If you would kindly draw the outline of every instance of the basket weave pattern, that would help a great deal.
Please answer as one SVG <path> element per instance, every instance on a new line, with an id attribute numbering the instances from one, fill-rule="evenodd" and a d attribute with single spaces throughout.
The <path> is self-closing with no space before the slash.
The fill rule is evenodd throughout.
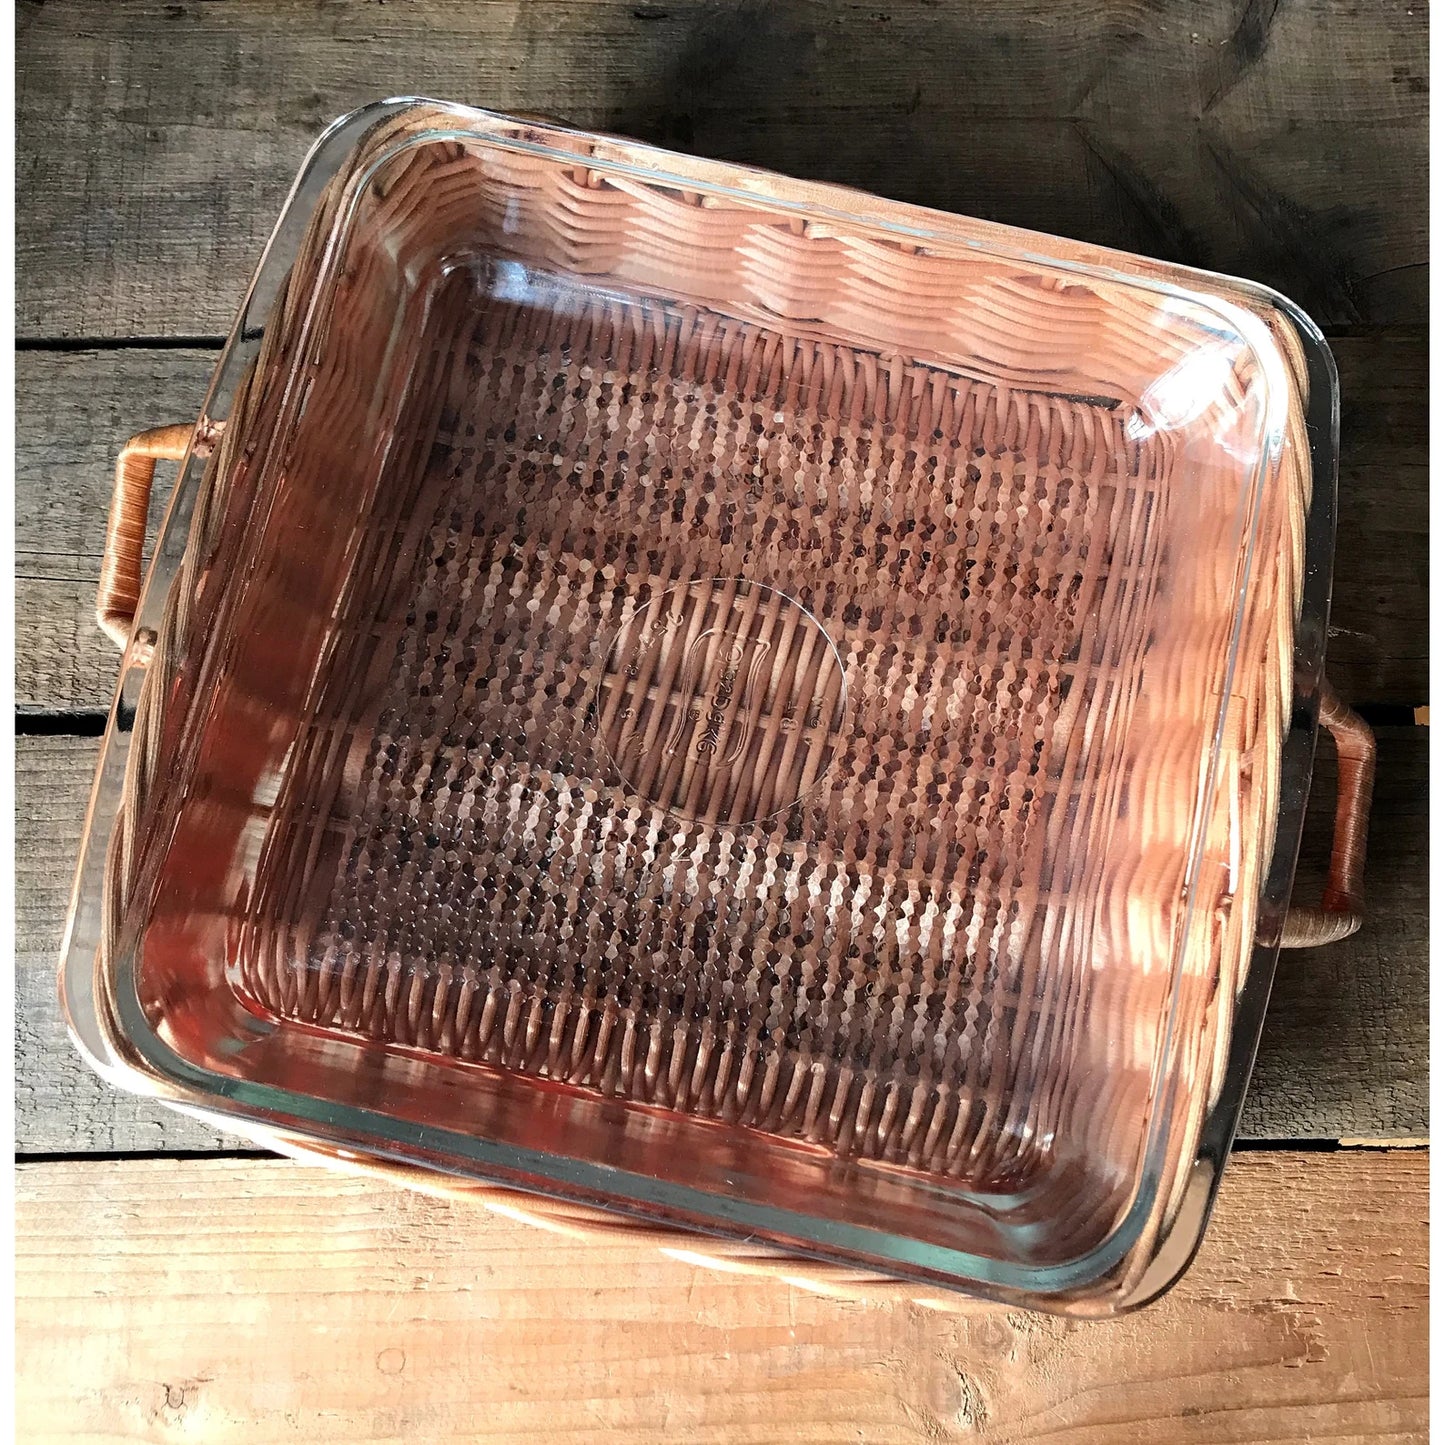
<path id="1" fill-rule="evenodd" d="M 138 715 L 129 804 L 111 854 L 108 932 L 116 936 L 165 863 L 147 827 L 201 735 L 193 703 L 231 664 L 206 641 L 244 627 L 255 598 L 229 580 L 255 574 L 258 510 L 329 506 L 345 476 L 359 517 L 346 587 L 261 838 L 236 940 L 238 986 L 269 1015 L 821 1145 L 838 1156 L 937 1173 L 981 1192 L 1043 1188 L 1076 1247 L 1100 1237 L 1130 1201 L 1129 1175 L 1068 1203 L 1089 1153 L 1128 1157 L 1164 1049 L 1173 957 L 1189 958 L 1166 1043 L 1190 1106 L 1175 1111 L 1155 1229 L 1169 1213 L 1204 1103 L 1217 1088 L 1273 814 L 1309 478 L 1299 414 L 1290 412 L 1282 504 L 1257 519 L 1260 568 L 1228 699 L 1218 803 L 1199 814 L 1200 762 L 1223 699 L 1204 685 L 1230 648 L 1241 558 L 1228 544 L 1258 500 L 1231 471 L 1226 419 L 1196 418 L 1212 449 L 1148 420 L 1142 392 L 1194 339 L 1099 288 L 1000 274 L 999 263 L 881 240 L 523 154 L 483 158 L 461 143 L 407 148 L 409 127 L 373 136 L 376 171 L 323 204 L 216 453 Z M 453 256 L 409 328 L 364 299 L 439 232 L 473 237 L 475 253 Z M 371 428 L 373 356 L 386 354 L 396 446 L 374 463 L 347 453 Z M 320 357 L 304 406 L 279 380 L 306 346 Z M 393 250 L 328 242 L 349 207 L 356 236 L 391 236 Z M 1185 907 L 1188 839 L 1200 839 L 1199 896 Z M 599 275 L 625 289 L 599 299 L 566 278 Z M 270 567 L 304 588 L 302 549 Z"/>

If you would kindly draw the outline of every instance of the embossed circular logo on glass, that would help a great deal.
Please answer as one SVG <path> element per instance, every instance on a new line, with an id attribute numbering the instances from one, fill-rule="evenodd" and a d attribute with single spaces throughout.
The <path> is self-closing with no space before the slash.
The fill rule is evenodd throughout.
<path id="1" fill-rule="evenodd" d="M 775 589 L 734 579 L 713 579 L 667 589 L 633 611 L 611 643 L 598 688 L 597 713 L 602 741 L 624 784 L 639 795 L 689 819 L 738 824 L 761 820 L 790 808 L 822 780 L 831 765 L 846 706 L 844 671 L 838 651 L 817 620 L 802 606 Z"/>

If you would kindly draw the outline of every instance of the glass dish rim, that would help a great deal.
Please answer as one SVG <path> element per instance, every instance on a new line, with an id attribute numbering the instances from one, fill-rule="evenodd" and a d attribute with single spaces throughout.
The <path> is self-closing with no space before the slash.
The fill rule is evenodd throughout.
<path id="1" fill-rule="evenodd" d="M 1262 423 L 1261 452 L 1245 494 L 1258 495 L 1279 440 L 1280 398 L 1269 394 L 1271 372 L 1250 333 L 1266 331 L 1265 324 L 1222 296 L 1186 288 L 1187 278 L 1220 282 L 1283 315 L 1299 335 L 1312 371 L 1308 426 L 1313 487 L 1306 523 L 1306 593 L 1295 638 L 1295 715 L 1304 714 L 1307 749 L 1299 797 L 1279 798 L 1274 849 L 1260 901 L 1256 938 L 1267 937 L 1270 906 L 1282 913 L 1280 874 L 1286 896 L 1302 827 L 1332 566 L 1338 389 L 1331 356 L 1318 329 L 1291 301 L 1259 283 L 1154 261 L 1155 275 L 1138 275 L 1093 262 L 1042 254 L 1021 244 L 1037 233 L 990 225 L 991 241 L 949 231 L 966 219 L 901 203 L 882 203 L 921 222 L 914 225 L 842 209 L 848 199 L 877 200 L 865 192 L 805 181 L 810 196 L 835 196 L 841 207 L 779 197 L 666 169 L 666 164 L 712 167 L 759 183 L 794 183 L 760 168 L 704 160 L 559 124 L 411 96 L 372 102 L 332 122 L 308 151 L 259 261 L 217 364 L 200 414 L 205 418 L 261 333 L 246 324 L 294 258 L 281 253 L 283 234 L 308 218 L 297 211 L 308 189 L 325 183 L 345 166 L 355 141 L 380 120 L 420 105 L 456 117 L 458 128 L 431 127 L 403 144 L 460 139 L 577 162 L 577 153 L 520 137 L 478 132 L 477 124 L 522 125 L 656 158 L 656 166 L 587 156 L 587 165 L 809 216 L 951 245 L 1168 296 L 1178 296 L 1215 313 L 1262 362 L 1271 429 Z M 851 1249 L 895 1272 L 951 1288 L 1042 1300 L 1098 1281 L 1134 1247 L 1161 1183 L 1158 1154 L 1175 1104 L 1174 1093 L 1154 1108 L 1134 1202 L 1103 1241 L 1074 1261 L 1046 1266 L 1018 1265 L 867 1228 L 787 1212 L 565 1156 L 519 1149 L 447 1130 L 410 1125 L 371 1110 L 212 1072 L 187 1062 L 150 1029 L 136 997 L 133 955 L 113 965 L 121 1026 L 126 1039 L 187 1106 L 251 1121 L 263 1127 L 278 1116 L 311 1136 L 335 1134 L 350 1147 L 403 1159 L 435 1151 L 478 1166 L 482 1178 L 516 1169 L 504 1156 L 528 1155 L 536 1165 L 526 1171 L 561 1187 L 606 1193 L 622 1211 L 677 1206 L 694 1219 L 778 1234 L 777 1225 L 794 1219 L 805 1228 L 785 1231 L 788 1247 L 832 1257 L 818 1232 L 867 1240 Z M 69 1031 L 97 1071 L 135 1088 L 136 1073 L 111 1056 L 98 1023 L 89 1031 L 76 1005 L 95 1007 L 95 979 L 75 956 L 74 928 L 92 855 L 106 846 L 95 830 L 112 752 L 128 748 L 121 720 L 128 665 L 123 665 L 101 750 L 62 947 L 61 990 Z M 1212 1162 L 1209 1195 L 1190 1228 L 1197 1248 L 1237 1120 L 1263 1017 L 1278 944 L 1256 942 L 1236 1004 L 1224 1085 L 1206 1110 L 1195 1160 Z M 1205 795 L 1214 790 L 1220 734 L 1239 642 L 1241 609 L 1237 608 Z M 197 468 L 186 458 L 159 536 L 171 541 L 179 499 L 198 484 Z M 159 541 L 145 583 L 142 610 L 165 588 Z M 1165 1068 L 1178 996 L 1178 956 L 1157 1071 Z M 1154 1261 L 1185 1224 L 1187 1197 L 1164 1230 Z M 1242 592 L 1248 584 L 1256 534 L 1250 527 Z M 1085 245 L 1082 249 L 1128 261 L 1128 254 Z M 1198 872 L 1198 850 L 1190 862 L 1191 891 Z"/>

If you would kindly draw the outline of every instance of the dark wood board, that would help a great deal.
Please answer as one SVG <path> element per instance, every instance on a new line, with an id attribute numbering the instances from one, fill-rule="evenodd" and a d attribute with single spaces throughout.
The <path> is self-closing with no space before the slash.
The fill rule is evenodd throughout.
<path id="1" fill-rule="evenodd" d="M 115 455 L 126 436 L 141 428 L 195 417 L 217 354 L 210 350 L 129 348 L 111 351 L 23 352 L 17 359 L 17 703 L 42 712 L 108 708 L 115 680 L 115 653 L 94 626 L 93 607 Z M 1425 333 L 1367 332 L 1333 339 L 1342 385 L 1341 543 L 1337 552 L 1330 667 L 1338 686 L 1356 704 L 1419 705 L 1427 698 L 1427 423 L 1428 347 Z M 155 526 L 169 492 L 173 470 L 163 463 L 151 512 Z"/>
<path id="2" fill-rule="evenodd" d="M 1429 401 L 1429 337 L 1425 332 L 1352 335 L 1330 340 L 1340 375 L 1341 416 L 1338 529 L 1328 662 L 1331 675 L 1352 703 L 1417 707 L 1428 701 Z"/>
<path id="3" fill-rule="evenodd" d="M 1324 324 L 1423 323 L 1426 296 L 1427 14 L 1424 3 L 1358 4 L 1335 0 L 1207 0 L 1169 7 L 1130 0 L 1024 0 L 1016 5 L 943 5 L 934 0 L 616 3 L 612 0 L 410 0 L 338 0 L 302 10 L 278 0 L 116 4 L 105 0 L 28 0 L 20 6 L 17 60 L 17 333 L 34 338 L 219 335 L 224 332 L 298 164 L 324 125 L 359 104 L 398 93 L 549 113 L 693 152 L 856 185 L 893 197 L 1253 277 L 1285 291 Z"/>
<path id="4" fill-rule="evenodd" d="M 1381 732 L 1381 767 L 1369 868 L 1370 917 L 1359 936 L 1323 950 L 1283 954 L 1242 1130 L 1246 1138 L 1420 1138 L 1427 1133 L 1427 911 L 1425 786 L 1428 728 L 1387 728 Z M 98 743 L 91 738 L 21 737 L 17 755 L 18 1038 L 17 1147 L 23 1152 L 151 1152 L 160 1150 L 233 1147 L 237 1144 L 157 1106 L 115 1093 L 96 1080 L 64 1036 L 56 1000 L 56 958 Z M 1319 787 L 1315 790 L 1299 883 L 1302 894 L 1318 889 L 1328 851 L 1333 763 L 1322 748 Z"/>

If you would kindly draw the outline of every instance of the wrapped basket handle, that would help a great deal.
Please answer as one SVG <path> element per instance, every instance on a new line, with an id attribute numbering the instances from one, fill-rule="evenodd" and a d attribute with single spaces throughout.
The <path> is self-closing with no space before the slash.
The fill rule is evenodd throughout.
<path id="1" fill-rule="evenodd" d="M 96 609 L 98 624 L 119 649 L 127 646 L 140 596 L 142 555 L 155 467 L 157 460 L 182 461 L 194 440 L 197 450 L 210 447 L 220 423 L 195 425 L 187 423 L 158 427 L 137 433 L 123 446 L 118 457 L 100 572 Z"/>
<path id="2" fill-rule="evenodd" d="M 1319 906 L 1291 906 L 1286 914 L 1281 941 L 1282 948 L 1308 948 L 1338 941 L 1357 932 L 1363 918 L 1363 884 L 1369 816 L 1375 773 L 1376 745 L 1373 733 L 1364 720 L 1344 703 L 1328 680 L 1322 682 L 1319 721 L 1333 737 L 1338 759 L 1338 780 L 1331 860 L 1322 900 Z"/>
<path id="3" fill-rule="evenodd" d="M 140 595 L 142 553 L 156 460 L 181 461 L 190 444 L 194 427 L 183 424 L 156 428 L 136 434 L 122 448 L 117 461 L 99 581 L 96 610 L 100 627 L 122 650 L 127 645 Z"/>

